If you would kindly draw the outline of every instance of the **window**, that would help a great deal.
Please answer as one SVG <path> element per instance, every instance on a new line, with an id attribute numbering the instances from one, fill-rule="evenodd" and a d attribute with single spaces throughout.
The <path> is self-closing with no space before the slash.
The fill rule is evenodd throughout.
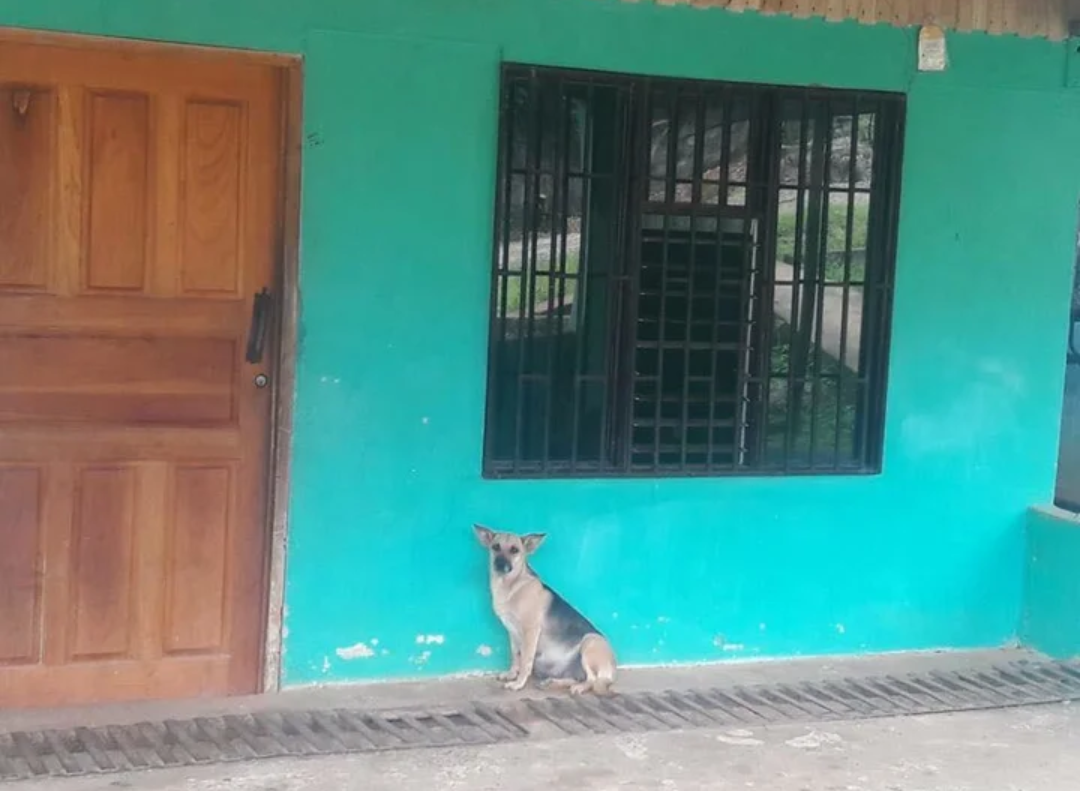
<path id="1" fill-rule="evenodd" d="M 484 471 L 486 477 L 578 477 L 873 473 L 880 469 L 904 104 L 901 96 L 646 78 L 506 65 L 502 75 Z"/>
<path id="2" fill-rule="evenodd" d="M 1065 362 L 1065 384 L 1059 435 L 1058 463 L 1054 504 L 1060 508 L 1080 514 L 1080 233 L 1078 233 L 1074 253 L 1074 270 L 1067 352 Z"/>

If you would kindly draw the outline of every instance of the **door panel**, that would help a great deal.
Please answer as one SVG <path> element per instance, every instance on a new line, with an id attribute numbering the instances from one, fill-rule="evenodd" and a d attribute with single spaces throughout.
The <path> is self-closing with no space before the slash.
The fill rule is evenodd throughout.
<path id="1" fill-rule="evenodd" d="M 40 606 L 41 600 L 38 577 L 41 566 L 41 518 L 42 470 L 32 466 L 0 466 L 0 544 L 4 549 L 0 556 L 0 623 L 5 625 L 0 631 L 0 664 L 24 664 L 38 661 L 40 657 Z"/>
<path id="2" fill-rule="evenodd" d="M 282 79 L 279 68 L 172 49 L 133 51 L 0 41 L 0 460 L 0 707 L 252 692 L 258 688 L 265 609 L 265 509 L 271 395 L 251 382 L 267 366 L 246 364 L 244 352 L 254 293 L 272 284 L 279 239 Z"/>

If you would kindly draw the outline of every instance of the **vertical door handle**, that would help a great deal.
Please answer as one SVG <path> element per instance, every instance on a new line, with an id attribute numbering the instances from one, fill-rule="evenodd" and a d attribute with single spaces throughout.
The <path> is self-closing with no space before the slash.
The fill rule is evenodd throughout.
<path id="1" fill-rule="evenodd" d="M 272 298 L 266 287 L 254 294 L 245 360 L 248 364 L 257 364 L 262 362 L 272 306 Z"/>

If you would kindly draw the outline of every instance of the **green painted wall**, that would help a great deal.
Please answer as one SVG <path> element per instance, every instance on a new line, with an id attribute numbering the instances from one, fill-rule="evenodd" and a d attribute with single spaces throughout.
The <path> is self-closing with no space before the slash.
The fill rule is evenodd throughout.
<path id="1" fill-rule="evenodd" d="M 1052 496 L 1080 162 L 1080 93 L 1065 91 L 1065 45 L 979 35 L 953 36 L 947 74 L 916 75 L 912 31 L 593 0 L 0 0 L 0 23 L 302 52 L 306 59 L 306 143 L 303 205 L 302 322 L 287 587 L 285 682 L 293 684 L 491 669 L 506 662 L 504 640 L 489 611 L 483 560 L 469 529 L 474 520 L 511 529 L 549 532 L 536 566 L 610 634 L 624 663 L 651 663 L 1003 644 L 1015 638 L 1021 610 L 1025 509 Z M 869 478 L 536 482 L 484 482 L 480 477 L 498 61 L 505 59 L 684 76 L 905 90 L 910 96 L 884 474 Z"/>
<path id="2" fill-rule="evenodd" d="M 1035 508 L 1029 512 L 1027 526 L 1027 563 L 1020 637 L 1023 644 L 1056 658 L 1069 659 L 1080 656 L 1080 541 L 1080 517 L 1054 508 Z"/>

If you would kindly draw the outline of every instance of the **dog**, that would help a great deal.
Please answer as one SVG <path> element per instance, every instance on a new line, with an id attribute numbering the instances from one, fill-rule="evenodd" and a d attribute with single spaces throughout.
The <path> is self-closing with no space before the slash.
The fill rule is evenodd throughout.
<path id="1" fill-rule="evenodd" d="M 532 678 L 547 687 L 568 689 L 571 694 L 580 695 L 589 692 L 599 695 L 609 695 L 615 680 L 616 660 L 612 646 L 597 628 L 540 579 L 530 566 L 528 560 L 544 540 L 545 534 L 514 535 L 474 524 L 474 530 L 480 542 L 489 552 L 489 578 L 494 612 L 508 631 L 513 661 L 509 671 L 498 676 L 508 690 L 521 691 Z"/>

